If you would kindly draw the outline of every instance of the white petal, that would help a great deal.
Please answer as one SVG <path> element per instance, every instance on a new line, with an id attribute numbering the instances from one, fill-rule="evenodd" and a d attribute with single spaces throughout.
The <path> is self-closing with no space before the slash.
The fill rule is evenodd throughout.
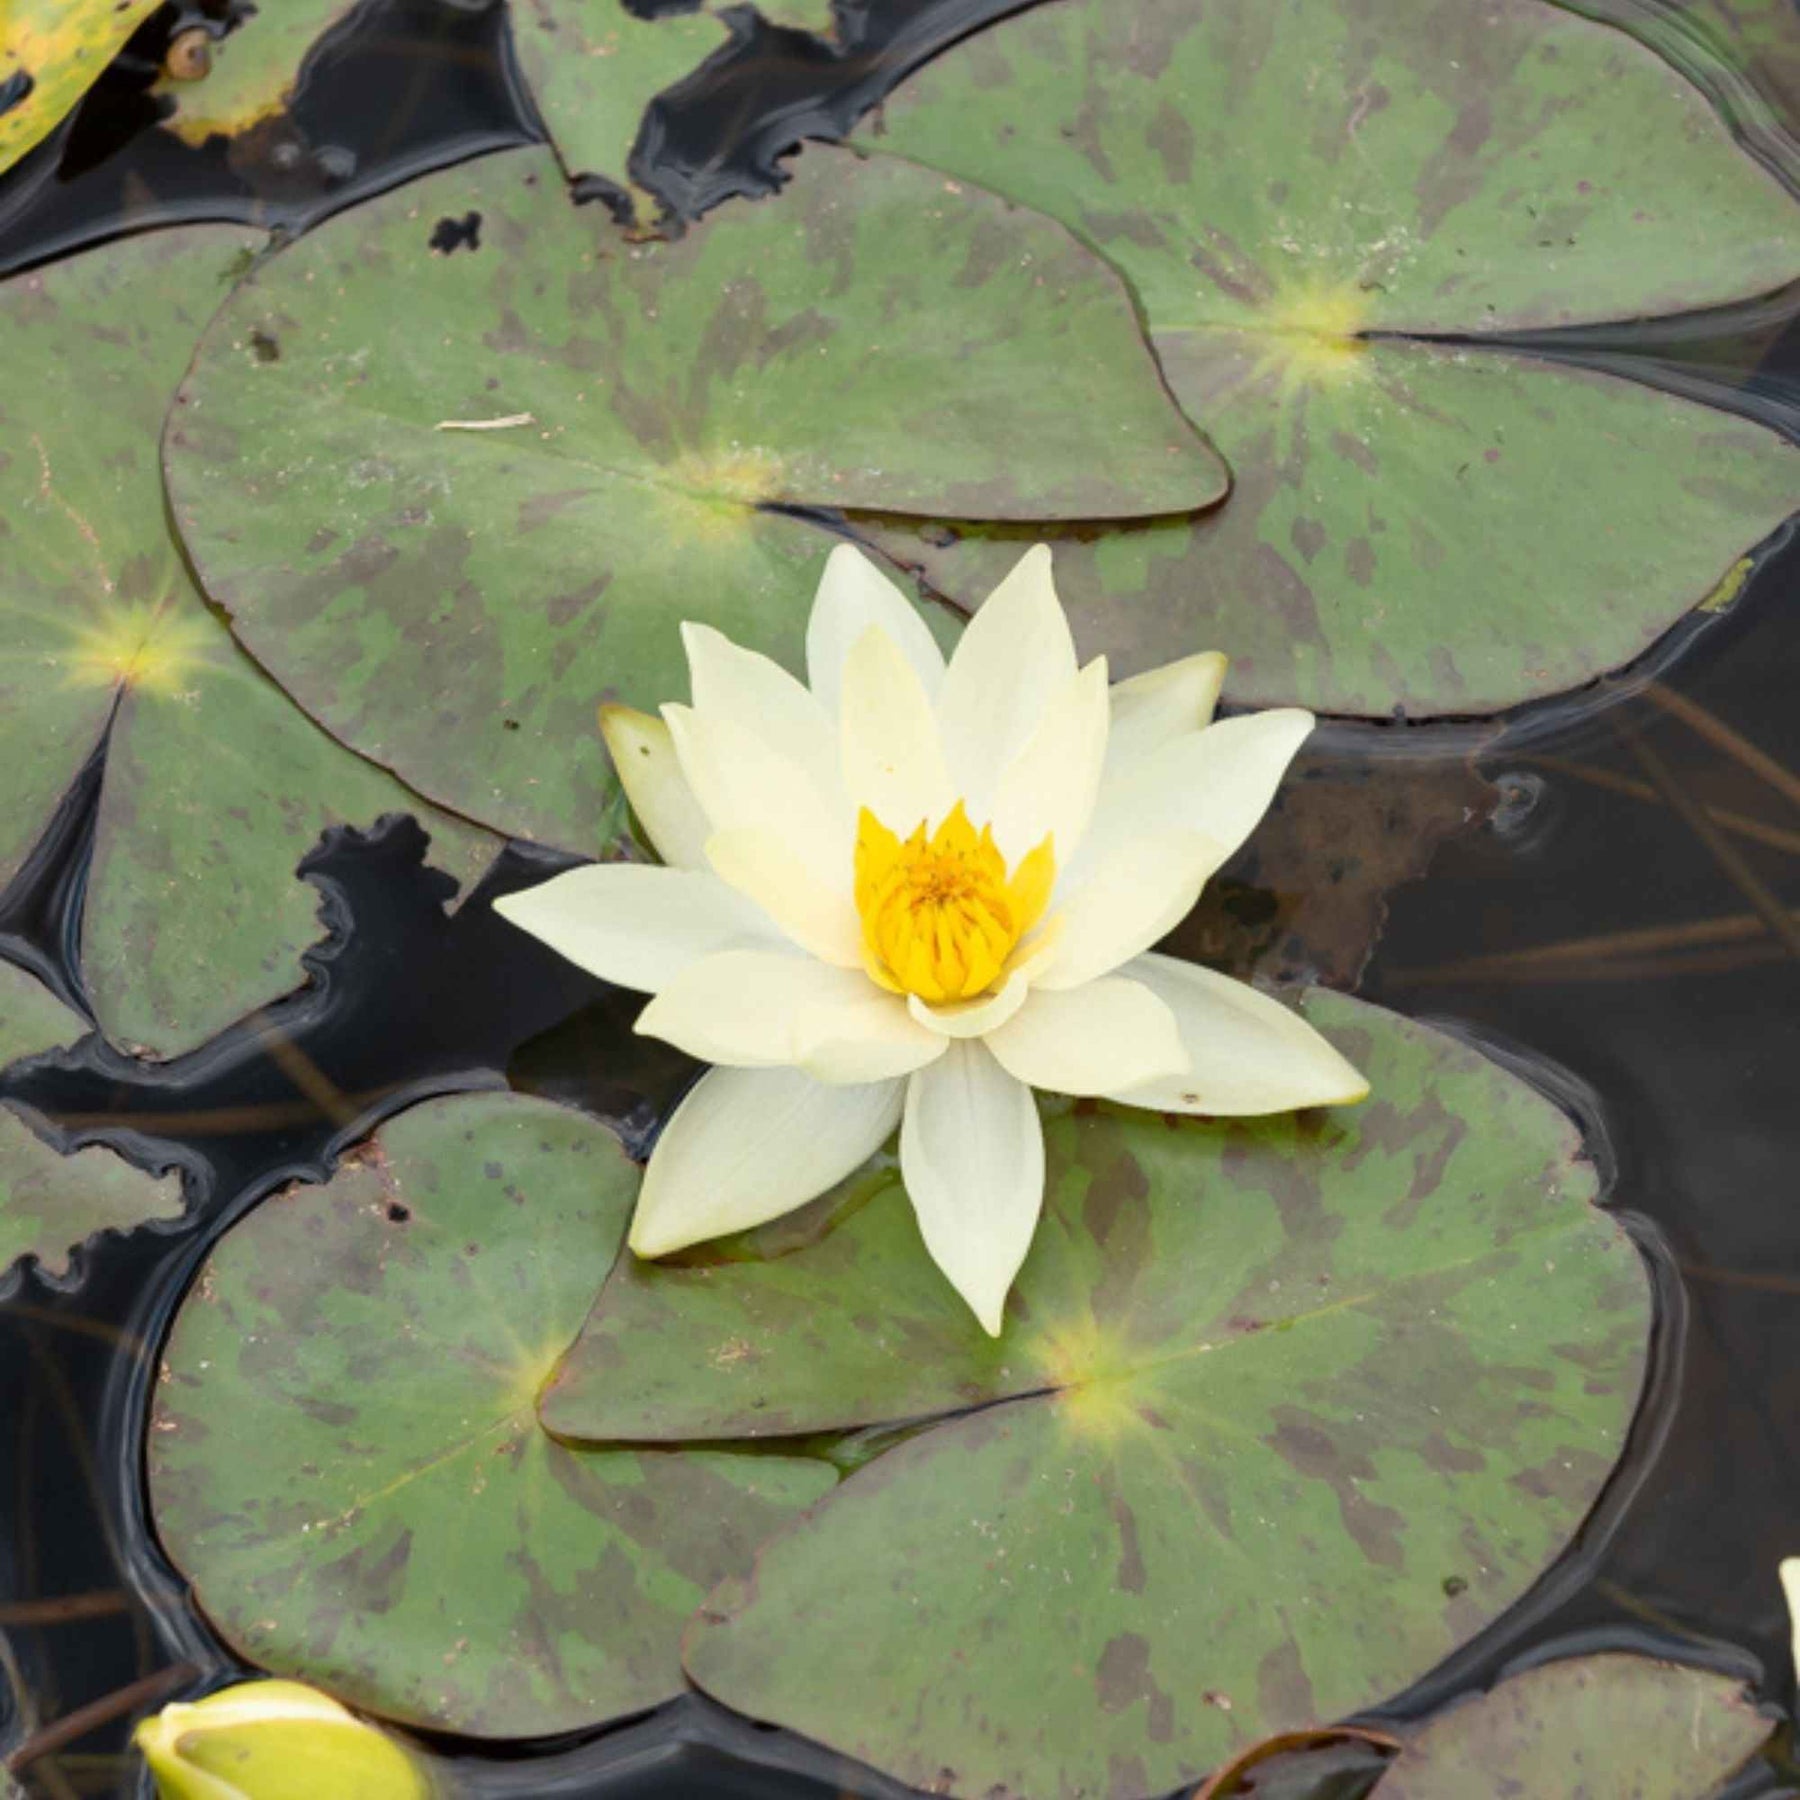
<path id="1" fill-rule="evenodd" d="M 1149 987 L 1117 976 L 1064 992 L 1034 990 L 1016 1016 L 986 1036 L 985 1043 L 1004 1069 L 1027 1085 L 1065 1094 L 1091 1096 L 1182 1073 L 1188 1064 L 1174 1013 Z"/>
<path id="2" fill-rule="evenodd" d="M 798 767 L 827 789 L 837 780 L 837 747 L 834 723 L 807 687 L 772 659 L 739 646 L 710 626 L 685 621 L 680 628 L 690 667 L 694 711 L 706 716 L 728 719 Z"/>
<path id="3" fill-rule="evenodd" d="M 1367 1080 L 1303 1018 L 1268 995 L 1210 969 L 1152 953 L 1132 960 L 1123 973 L 1156 993 L 1175 1014 L 1189 1062 L 1188 1074 L 1144 1084 L 1117 1083 L 1106 1097 L 1152 1110 L 1221 1116 L 1275 1113 L 1306 1107 L 1355 1103 L 1369 1093 Z"/>
<path id="4" fill-rule="evenodd" d="M 1218 846 L 1195 834 L 1179 832 L 1126 840 L 1095 866 L 1084 853 L 1083 882 L 1051 918 L 1058 935 L 1041 966 L 1033 967 L 1034 987 L 1066 991 L 1108 974 L 1167 935 L 1195 905 L 1204 883 L 1225 859 Z"/>
<path id="5" fill-rule="evenodd" d="M 1029 974 L 1023 970 L 1015 970 L 997 990 L 977 999 L 934 1006 L 916 995 L 908 995 L 907 1006 L 913 1019 L 931 1031 L 953 1038 L 980 1037 L 1002 1025 L 1020 1009 L 1030 991 Z"/>
<path id="6" fill-rule="evenodd" d="M 955 1042 L 939 1061 L 911 1077 L 900 1139 L 902 1174 L 928 1251 L 992 1337 L 1000 1334 L 1006 1295 L 1030 1245 L 1043 1202 L 1045 1162 L 1041 1123 L 1030 1091 L 1004 1072 L 979 1041 Z"/>
<path id="7" fill-rule="evenodd" d="M 1212 721 L 1228 660 L 1218 652 L 1205 652 L 1164 665 L 1115 684 L 1111 690 L 1111 715 L 1107 762 L 1107 777 L 1128 770 L 1171 739 L 1204 729 Z"/>
<path id="8" fill-rule="evenodd" d="M 841 544 L 830 553 L 814 602 L 807 629 L 806 654 L 811 690 L 830 717 L 840 712 L 843 666 L 848 653 L 871 625 L 879 625 L 911 664 L 928 694 L 935 700 L 944 677 L 944 659 L 925 623 L 900 590 L 868 557 L 851 545 Z"/>
<path id="9" fill-rule="evenodd" d="M 954 651 L 944 682 L 938 713 L 951 778 L 976 823 L 990 816 L 1000 774 L 1033 734 L 1047 708 L 1078 672 L 1073 641 L 1051 578 L 1051 553 L 1046 545 L 1031 548 L 977 612 Z"/>
<path id="10" fill-rule="evenodd" d="M 1050 834 L 1059 868 L 1073 860 L 1088 829 L 1106 756 L 1108 711 L 1105 659 L 1100 657 L 1071 679 L 1050 703 L 1031 736 L 1003 772 L 996 791 L 992 819 L 995 842 L 1012 865 Z"/>
<path id="11" fill-rule="evenodd" d="M 741 950 L 724 952 L 692 962 L 642 1011 L 635 1029 L 641 1034 L 658 1037 L 704 1061 L 747 1068 L 795 1065 L 795 1026 L 810 1005 L 834 998 L 844 983 L 872 990 L 874 985 L 860 972 L 836 968 L 800 953 L 786 950 Z"/>
<path id="12" fill-rule="evenodd" d="M 1800 1668 L 1800 1557 L 1787 1557 L 1779 1564 L 1778 1571 L 1790 1617 L 1790 1628 L 1795 1666 Z"/>
<path id="13" fill-rule="evenodd" d="M 828 784 L 728 716 L 667 704 L 663 710 L 685 776 L 717 833 L 751 829 L 773 832 L 815 882 L 841 891 L 848 899 L 853 885 L 854 817 L 843 794 L 834 756 Z"/>
<path id="14" fill-rule="evenodd" d="M 836 1085 L 867 1082 L 908 1074 L 937 1060 L 947 1048 L 947 1038 L 917 1023 L 900 997 L 881 989 L 860 973 L 837 972 L 841 985 L 829 995 L 818 995 L 795 1022 L 796 1061 L 816 1079 Z"/>
<path id="15" fill-rule="evenodd" d="M 753 828 L 716 833 L 707 840 L 707 856 L 718 878 L 757 907 L 788 940 L 815 957 L 845 969 L 861 969 L 860 924 L 849 892 L 801 861 L 777 831 Z"/>
<path id="16" fill-rule="evenodd" d="M 627 797 L 654 850 L 668 867 L 705 868 L 704 845 L 712 827 L 680 768 L 669 729 L 663 719 L 619 705 L 605 705 L 598 713 L 601 731 Z"/>
<path id="17" fill-rule="evenodd" d="M 696 960 L 731 948 L 775 947 L 781 942 L 763 913 L 711 873 L 620 862 L 574 868 L 538 886 L 494 900 L 494 910 L 588 972 L 626 988 L 656 993 Z"/>
<path id="18" fill-rule="evenodd" d="M 843 781 L 853 809 L 867 808 L 888 828 L 904 837 L 922 822 L 938 823 L 957 800 L 948 776 L 932 701 L 911 662 L 880 626 L 869 627 L 844 662 L 840 727 Z"/>
<path id="19" fill-rule="evenodd" d="M 852 1172 L 881 1146 L 898 1121 L 906 1090 L 903 1081 L 879 1082 L 857 1087 L 827 1087 L 796 1070 L 716 1068 L 708 1072 L 682 1102 L 658 1140 L 648 1166 L 632 1224 L 629 1245 L 641 1257 L 661 1256 L 701 1241 L 753 1227 L 807 1203 Z"/>

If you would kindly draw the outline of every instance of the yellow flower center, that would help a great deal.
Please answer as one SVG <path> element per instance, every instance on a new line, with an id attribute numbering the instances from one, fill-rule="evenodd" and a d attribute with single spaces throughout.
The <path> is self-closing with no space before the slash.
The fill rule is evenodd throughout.
<path id="1" fill-rule="evenodd" d="M 903 841 L 865 809 L 861 812 L 855 856 L 855 898 L 861 920 L 864 963 L 870 976 L 889 991 L 913 994 L 934 1005 L 971 999 L 987 991 L 1003 974 L 1013 950 L 1041 916 L 1054 883 L 1055 859 L 1050 835 L 1028 853 L 1011 873 L 987 826 L 977 833 L 960 801 L 932 834 L 924 821 Z"/>

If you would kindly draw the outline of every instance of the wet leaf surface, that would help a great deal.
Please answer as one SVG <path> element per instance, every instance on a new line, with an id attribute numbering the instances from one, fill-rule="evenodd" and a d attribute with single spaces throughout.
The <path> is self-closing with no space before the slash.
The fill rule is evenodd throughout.
<path id="1" fill-rule="evenodd" d="M 1366 1106 L 1264 1121 L 1180 1122 L 1098 1106 L 1052 1111 L 1047 1210 L 999 1341 L 983 1335 L 932 1268 L 896 1182 L 851 1191 L 812 1243 L 795 1224 L 765 1240 L 680 1268 L 621 1262 L 543 1403 L 542 1416 L 559 1434 L 656 1440 L 806 1432 L 866 1422 L 945 1418 L 861 1470 L 811 1516 L 764 1547 L 751 1584 L 717 1595 L 686 1642 L 690 1674 L 736 1710 L 789 1726 L 914 1784 L 961 1794 L 1146 1795 L 1195 1779 L 1241 1743 L 1359 1710 L 1410 1683 L 1509 1605 L 1568 1541 L 1609 1472 L 1635 1405 L 1650 1319 L 1639 1253 L 1618 1224 L 1589 1205 L 1595 1182 L 1570 1125 L 1547 1101 L 1464 1046 L 1386 1013 L 1319 992 L 1306 1011 L 1372 1078 Z"/>
<path id="2" fill-rule="evenodd" d="M 1533 0 L 1408 0 L 1374 9 L 1325 0 L 1275 8 L 1154 0 L 1122 32 L 1101 0 L 1053 0 L 952 50 L 892 96 L 868 141 L 1056 215 L 1116 264 L 1134 286 L 1173 392 L 1233 465 L 1234 496 L 1215 514 L 1083 542 L 1058 567 L 1083 642 L 1136 669 L 1203 643 L 1232 653 L 1229 698 L 1367 715 L 1481 713 L 1577 685 L 1641 652 L 1800 504 L 1800 457 L 1771 431 L 1621 379 L 1498 348 L 1506 333 L 1719 305 L 1769 291 L 1800 274 L 1800 210 L 1774 177 L 1736 147 L 1699 93 L 1624 34 Z M 965 536 L 914 553 L 933 583 L 958 600 L 978 600 L 994 563 L 1012 552 Z"/>
<path id="3" fill-rule="evenodd" d="M 776 201 L 720 210 L 673 244 L 632 245 L 597 206 L 572 207 L 548 152 L 513 153 L 435 176 L 326 225 L 263 266 L 208 330 L 172 421 L 164 454 L 175 514 L 203 581 L 253 655 L 326 727 L 436 800 L 511 834 L 593 851 L 617 828 L 616 787 L 593 722 L 595 702 L 616 698 L 649 707 L 687 692 L 677 623 L 698 618 L 797 667 L 803 626 L 832 537 L 777 506 L 851 506 L 1026 519 L 1199 506 L 1223 490 L 1219 462 L 1168 402 L 1118 279 L 1055 224 L 906 164 L 820 148 Z M 480 214 L 481 249 L 431 254 L 432 220 Z M 388 330 L 398 310 L 412 323 L 403 339 Z"/>
<path id="4" fill-rule="evenodd" d="M 322 733 L 258 672 L 192 587 L 166 523 L 157 449 L 161 417 L 200 332 L 257 240 L 233 228 L 194 227 L 125 240 L 0 286 L 0 328 L 10 351 L 0 426 L 0 630 L 8 650 L 0 665 L 0 883 L 17 873 L 75 775 L 112 723 L 81 937 L 83 969 L 100 1023 L 114 1038 L 173 1055 L 300 982 L 299 953 L 319 935 L 314 896 L 292 873 L 324 828 L 403 809 L 421 814 L 433 835 L 433 859 L 466 881 L 492 854 L 493 839 L 431 808 Z"/>
<path id="5" fill-rule="evenodd" d="M 159 0 L 9 0 L 0 19 L 0 172 L 7 170 L 39 142 L 71 111 L 143 21 L 155 10 Z"/>
<path id="6" fill-rule="evenodd" d="M 638 1178 L 608 1130 L 573 1111 L 507 1094 L 432 1101 L 396 1119 L 326 1187 L 294 1190 L 265 1202 L 223 1240 L 175 1321 L 150 1433 L 150 1481 L 157 1528 L 217 1628 L 248 1659 L 392 1718 L 487 1738 L 552 1735 L 643 1710 L 681 1691 L 676 1642 L 683 1621 L 714 1581 L 747 1566 L 755 1543 L 835 1482 L 829 1464 L 793 1455 L 571 1451 L 544 1434 L 533 1416 L 535 1393 L 622 1239 Z"/>
<path id="7" fill-rule="evenodd" d="M 1620 1653 L 1545 1664 L 1504 1681 L 1492 1691 L 1434 1718 L 1412 1736 L 1374 1791 L 1374 1800 L 1507 1800 L 1520 1795 L 1557 1795 L 1563 1800 L 1704 1800 L 1744 1764 L 1771 1733 L 1775 1721 L 1758 1713 L 1739 1682 L 1723 1676 Z"/>

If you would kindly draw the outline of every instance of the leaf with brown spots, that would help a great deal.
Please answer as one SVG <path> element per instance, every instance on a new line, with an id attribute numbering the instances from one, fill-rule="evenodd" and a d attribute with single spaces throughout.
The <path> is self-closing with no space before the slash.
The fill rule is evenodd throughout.
<path id="1" fill-rule="evenodd" d="M 1195 1779 L 1241 1744 L 1364 1709 L 1413 1681 L 1511 1604 L 1567 1543 L 1605 1481 L 1636 1404 L 1650 1317 L 1645 1269 L 1625 1230 L 1590 1204 L 1596 1184 L 1570 1123 L 1542 1097 L 1462 1044 L 1369 1006 L 1316 992 L 1305 1011 L 1372 1080 L 1364 1107 L 1253 1121 L 1174 1120 L 1091 1104 L 1050 1110 L 1046 1209 L 998 1341 L 984 1335 L 930 1265 L 898 1182 L 867 1178 L 813 1218 L 679 1266 L 620 1262 L 540 1407 L 552 1430 L 584 1439 L 670 1441 L 791 1434 L 879 1421 L 941 1420 L 857 1472 L 817 1510 L 766 1546 L 747 1589 L 713 1601 L 687 1640 L 689 1673 L 727 1705 L 802 1731 L 916 1785 L 962 1794 L 1143 1796 Z"/>
<path id="2" fill-rule="evenodd" d="M 154 11 L 160 0 L 7 0 L 0 12 L 0 172 L 4 172 L 47 136 L 76 105 L 142 22 Z"/>
<path id="3" fill-rule="evenodd" d="M 622 1239 L 638 1177 L 610 1132 L 580 1113 L 500 1093 L 430 1102 L 393 1120 L 330 1184 L 269 1198 L 220 1243 L 180 1312 L 168 1347 L 148 1443 L 156 1528 L 220 1633 L 249 1661 L 323 1687 L 362 1708 L 411 1723 L 481 1737 L 530 1737 L 570 1731 L 647 1709 L 682 1690 L 676 1645 L 684 1619 L 712 1584 L 745 1567 L 756 1543 L 835 1482 L 828 1463 L 794 1455 L 572 1451 L 547 1436 L 532 1414 L 536 1390 Z"/>

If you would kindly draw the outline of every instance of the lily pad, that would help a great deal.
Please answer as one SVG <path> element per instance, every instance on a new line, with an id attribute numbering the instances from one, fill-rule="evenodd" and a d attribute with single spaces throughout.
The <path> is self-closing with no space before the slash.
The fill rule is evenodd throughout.
<path id="1" fill-rule="evenodd" d="M 1504 347 L 1506 334 L 1709 307 L 1767 292 L 1800 275 L 1800 207 L 1768 171 L 1738 148 L 1699 92 L 1625 34 L 1534 0 L 1400 0 L 1372 9 L 1335 1 L 1147 0 L 1124 31 L 1106 0 L 1055 0 L 970 39 L 900 88 L 869 132 L 872 143 L 1057 216 L 1118 266 L 1135 289 L 1172 392 L 1232 462 L 1235 494 L 1216 515 L 1068 546 L 1057 571 L 1080 637 L 1128 670 L 1212 643 L 1232 653 L 1229 698 L 1367 715 L 1489 712 L 1577 685 L 1643 651 L 1800 505 L 1800 455 L 1773 431 L 1629 381 Z M 1013 553 L 974 536 L 917 553 L 931 581 L 955 598 L 978 599 L 995 558 Z"/>
<path id="2" fill-rule="evenodd" d="M 1504 1681 L 1490 1693 L 1436 1717 L 1410 1738 L 1375 1789 L 1373 1800 L 1508 1800 L 1515 1795 L 1555 1795 L 1568 1800 L 1704 1800 L 1741 1767 L 1774 1730 L 1774 1720 L 1758 1713 L 1739 1681 L 1626 1654 L 1603 1654 L 1543 1665 Z"/>
<path id="3" fill-rule="evenodd" d="M 1147 1795 L 1191 1781 L 1240 1744 L 1363 1709 L 1416 1679 L 1511 1604 L 1569 1540 L 1606 1478 L 1636 1404 L 1650 1316 L 1646 1273 L 1624 1229 L 1588 1204 L 1596 1185 L 1571 1126 L 1545 1099 L 1465 1046 L 1383 1011 L 1319 992 L 1305 1011 L 1371 1077 L 1375 1098 L 1361 1108 L 1258 1121 L 1181 1121 L 1087 1103 L 1049 1118 L 1047 1209 L 998 1340 L 987 1339 L 931 1268 L 898 1183 L 848 1201 L 815 1240 L 679 1267 L 620 1262 L 540 1409 L 562 1435 L 656 1441 L 807 1432 L 855 1423 L 941 1419 L 872 1463 L 760 1553 L 752 1581 L 716 1595 L 687 1639 L 687 1667 L 700 1686 L 737 1710 L 794 1728 L 917 1786 L 961 1794 Z"/>
<path id="4" fill-rule="evenodd" d="M 127 239 L 0 285 L 0 330 L 10 351 L 0 405 L 0 697 L 0 885 L 16 874 L 84 761 L 111 732 L 83 922 L 82 967 L 99 1022 L 112 1037 L 173 1055 L 300 982 L 299 953 L 318 936 L 313 892 L 292 878 L 296 863 L 326 827 L 408 809 L 425 819 L 439 864 L 466 880 L 496 848 L 490 836 L 435 810 L 319 731 L 254 667 L 193 589 L 167 528 L 157 451 L 161 419 L 204 321 L 241 272 L 255 237 L 227 227 L 195 227 Z"/>
<path id="5" fill-rule="evenodd" d="M 253 655 L 326 727 L 436 800 L 513 835 L 593 850 L 614 827 L 617 788 L 592 720 L 597 700 L 652 706 L 686 692 L 678 622 L 690 617 L 797 666 L 814 587 L 834 537 L 786 507 L 854 507 L 1018 520 L 1162 512 L 1210 503 L 1224 490 L 1222 465 L 1168 401 L 1121 283 L 1058 225 L 900 161 L 818 149 L 777 201 L 718 211 L 673 244 L 631 245 L 599 207 L 573 207 L 548 152 L 513 152 L 432 177 L 327 223 L 257 270 L 205 334 L 166 438 L 165 464 L 177 523 L 206 587 Z M 481 249 L 432 257 L 429 222 L 481 213 Z"/>
<path id="6" fill-rule="evenodd" d="M 158 1179 L 132 1167 L 108 1149 L 92 1146 L 66 1156 L 35 1132 L 23 1110 L 0 1101 L 0 1289 L 22 1257 L 32 1256 L 52 1279 L 67 1274 L 73 1250 L 101 1230 L 127 1230 L 149 1221 L 179 1216 L 184 1205 L 180 1178 L 173 1175 Z M 86 1032 L 87 1024 L 48 993 L 32 976 L 0 961 L 0 1066 L 69 1043 Z"/>
<path id="7" fill-rule="evenodd" d="M 76 105 L 135 31 L 156 8 L 160 0 L 9 0 L 0 19 L 0 172 L 7 170 L 53 130 Z"/>
<path id="8" fill-rule="evenodd" d="M 395 1119 L 325 1187 L 296 1189 L 265 1202 L 223 1240 L 176 1318 L 149 1436 L 151 1498 L 158 1531 L 220 1633 L 248 1660 L 396 1720 L 483 1737 L 548 1736 L 646 1709 L 682 1690 L 676 1641 L 684 1619 L 714 1581 L 746 1567 L 755 1543 L 834 1484 L 835 1471 L 819 1459 L 762 1454 L 582 1452 L 555 1443 L 532 1416 L 536 1391 L 622 1240 L 638 1177 L 609 1131 L 574 1111 L 503 1093 L 433 1101 Z"/>
<path id="9" fill-rule="evenodd" d="M 162 79 L 154 90 L 175 102 L 167 127 L 191 145 L 201 145 L 214 136 L 237 136 L 284 112 L 298 84 L 305 61 L 317 43 L 355 10 L 359 0 L 261 0 L 237 28 L 212 45 L 208 72 L 198 80 Z"/>

